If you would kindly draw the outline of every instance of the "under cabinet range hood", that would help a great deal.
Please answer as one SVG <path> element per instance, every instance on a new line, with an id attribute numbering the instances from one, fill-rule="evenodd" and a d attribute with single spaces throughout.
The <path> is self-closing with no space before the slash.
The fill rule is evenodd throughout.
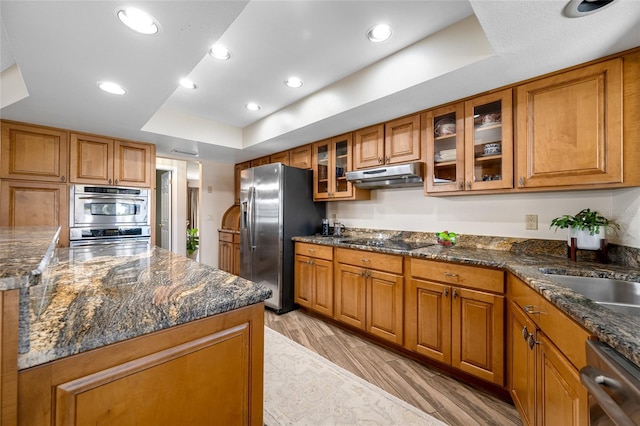
<path id="1" fill-rule="evenodd" d="M 423 186 L 424 168 L 424 163 L 420 162 L 406 164 L 390 165 L 369 169 L 351 171 L 346 173 L 346 179 L 355 186 L 366 189 L 374 189 L 419 186 Z"/>

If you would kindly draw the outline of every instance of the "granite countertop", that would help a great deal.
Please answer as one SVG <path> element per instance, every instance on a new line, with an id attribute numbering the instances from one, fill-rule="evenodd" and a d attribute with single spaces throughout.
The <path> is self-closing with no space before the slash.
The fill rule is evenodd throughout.
<path id="1" fill-rule="evenodd" d="M 28 288 L 26 313 L 20 315 L 20 352 L 18 358 L 19 370 L 117 342 L 260 302 L 271 296 L 271 290 L 252 282 L 191 260 L 158 247 L 146 248 L 128 248 L 111 246 L 57 249 L 40 284 Z"/>
<path id="2" fill-rule="evenodd" d="M 56 227 L 0 227 L 0 290 L 8 290 L 26 287 L 37 284 L 40 280 L 40 276 L 45 269 L 58 241 L 60 228 Z"/>
<path id="3" fill-rule="evenodd" d="M 615 312 L 600 305 L 547 277 L 543 273 L 554 273 L 568 275 L 603 277 L 640 282 L 640 268 L 611 264 L 604 264 L 587 261 L 574 262 L 560 255 L 536 254 L 549 252 L 543 247 L 533 248 L 528 252 L 509 250 L 504 246 L 512 246 L 503 241 L 499 243 L 490 243 L 484 248 L 481 243 L 444 248 L 435 243 L 435 239 L 432 235 L 430 240 L 417 238 L 408 234 L 412 244 L 425 247 L 412 249 L 390 248 L 353 244 L 349 242 L 349 236 L 340 238 L 316 236 L 294 237 L 294 241 L 348 248 L 428 259 L 454 262 L 471 265 L 499 268 L 511 272 L 552 303 L 571 318 L 595 335 L 600 340 L 607 343 L 640 367 L 640 317 Z M 566 248 L 566 243 L 560 241 L 560 247 Z"/>

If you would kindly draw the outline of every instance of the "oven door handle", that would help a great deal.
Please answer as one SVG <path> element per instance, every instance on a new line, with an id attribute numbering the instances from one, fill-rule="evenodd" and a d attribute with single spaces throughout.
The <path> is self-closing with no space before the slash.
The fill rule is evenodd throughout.
<path id="1" fill-rule="evenodd" d="M 605 386 L 612 388 L 619 388 L 620 386 L 617 381 L 607 376 L 600 370 L 592 366 L 585 366 L 580 371 L 581 381 L 598 404 L 607 415 L 619 426 L 633 426 L 637 424 L 630 418 L 627 415 L 602 387 Z"/>
<path id="2" fill-rule="evenodd" d="M 110 196 L 106 195 L 108 196 L 88 196 L 78 197 L 78 199 L 82 199 L 84 200 L 88 199 L 109 200 L 135 201 L 146 202 L 147 200 L 143 198 L 136 198 L 117 196 Z"/>

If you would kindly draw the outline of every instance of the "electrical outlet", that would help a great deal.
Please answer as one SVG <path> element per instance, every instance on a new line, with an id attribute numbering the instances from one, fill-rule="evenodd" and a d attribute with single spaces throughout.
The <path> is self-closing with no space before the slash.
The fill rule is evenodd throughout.
<path id="1" fill-rule="evenodd" d="M 525 216 L 525 229 L 528 230 L 538 230 L 538 215 L 536 214 L 528 214 L 526 215 Z"/>

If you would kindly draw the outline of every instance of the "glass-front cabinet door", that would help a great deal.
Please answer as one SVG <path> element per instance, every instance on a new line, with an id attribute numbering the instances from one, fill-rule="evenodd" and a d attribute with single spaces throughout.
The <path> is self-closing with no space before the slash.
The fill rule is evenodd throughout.
<path id="1" fill-rule="evenodd" d="M 464 186 L 464 103 L 457 103 L 426 112 L 422 116 L 423 137 L 426 141 L 426 155 L 427 165 L 426 192 L 445 192 L 462 190 Z"/>
<path id="2" fill-rule="evenodd" d="M 346 181 L 346 172 L 351 170 L 351 155 L 352 133 L 343 135 L 313 144 L 314 182 L 314 199 L 348 198 L 352 196 L 353 189 L 351 184 Z"/>
<path id="3" fill-rule="evenodd" d="M 503 91 L 482 96 L 465 102 L 465 190 L 479 190 L 513 188 L 513 143 L 512 120 L 512 93 L 511 88 Z"/>

